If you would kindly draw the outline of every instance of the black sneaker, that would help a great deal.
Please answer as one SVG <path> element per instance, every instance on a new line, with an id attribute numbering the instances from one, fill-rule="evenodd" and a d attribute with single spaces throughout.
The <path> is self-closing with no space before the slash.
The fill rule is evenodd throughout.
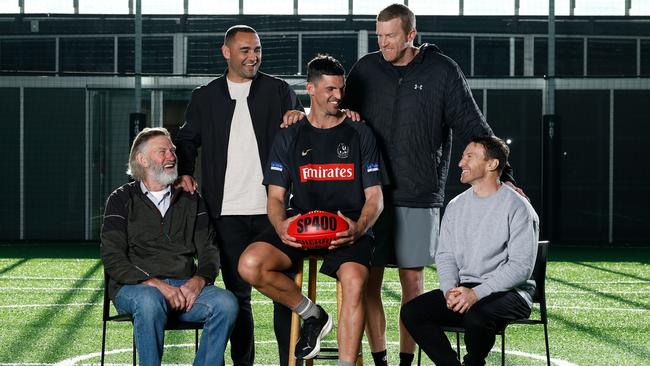
<path id="1" fill-rule="evenodd" d="M 303 324 L 300 331 L 300 336 L 297 342 L 295 352 L 295 357 L 298 359 L 313 359 L 320 351 L 320 347 L 321 339 L 325 337 L 332 329 L 332 321 L 330 316 L 324 311 L 320 305 L 317 305 L 321 312 L 321 316 L 319 318 L 311 317 L 303 321 Z"/>

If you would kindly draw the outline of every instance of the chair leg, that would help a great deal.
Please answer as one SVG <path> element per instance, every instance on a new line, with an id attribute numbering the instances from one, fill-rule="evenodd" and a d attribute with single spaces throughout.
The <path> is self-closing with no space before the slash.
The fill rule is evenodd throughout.
<path id="1" fill-rule="evenodd" d="M 137 365 L 136 358 L 136 351 L 135 334 L 135 328 L 134 331 L 132 339 L 132 351 L 133 349 L 132 356 L 133 366 L 135 366 Z"/>
<path id="2" fill-rule="evenodd" d="M 336 280 L 336 292 L 337 312 L 337 320 L 339 320 L 341 316 L 342 304 L 343 299 L 342 298 L 342 289 L 340 281 Z"/>
<path id="3" fill-rule="evenodd" d="M 317 277 L 317 259 L 310 257 L 308 263 L 309 267 L 308 282 L 308 297 L 312 302 L 316 303 L 317 299 L 316 287 Z"/>
<path id="4" fill-rule="evenodd" d="M 418 351 L 417 366 L 421 366 L 421 363 L 422 351 L 421 347 L 418 346 Z"/>
<path id="5" fill-rule="evenodd" d="M 362 345 L 360 341 L 360 347 L 356 362 L 356 366 L 363 366 L 364 363 L 363 362 L 362 348 L 361 347 Z"/>
<path id="6" fill-rule="evenodd" d="M 551 366 L 550 357 L 550 351 L 549 344 L 548 331 L 547 324 L 545 323 L 543 324 L 544 328 L 545 342 L 546 352 L 547 366 Z"/>
<path id="7" fill-rule="evenodd" d="M 308 298 L 314 303 L 316 303 L 317 299 L 316 284 L 317 286 L 317 275 L 318 271 L 317 266 L 317 259 L 309 256 L 308 264 L 308 268 L 309 272 L 308 277 Z M 304 364 L 307 366 L 313 366 L 314 362 L 313 358 L 308 360 L 304 360 Z"/>
<path id="8" fill-rule="evenodd" d="M 456 336 L 457 350 L 457 357 L 459 361 L 461 360 L 460 343 L 460 333 L 458 332 L 456 332 Z"/>
<path id="9" fill-rule="evenodd" d="M 198 351 L 199 341 L 199 330 L 197 329 L 195 329 L 195 355 Z"/>
<path id="10" fill-rule="evenodd" d="M 504 366 L 505 366 L 505 329 L 504 329 L 501 335 L 501 365 Z"/>
<path id="11" fill-rule="evenodd" d="M 288 366 L 296 366 L 295 348 L 299 334 L 300 322 L 299 316 L 296 312 L 292 312 L 291 320 L 290 335 L 289 349 L 288 362 Z M 298 266 L 297 271 L 294 280 L 295 284 L 300 288 L 302 288 L 303 276 L 303 263 L 301 260 Z"/>
<path id="12" fill-rule="evenodd" d="M 295 349 L 297 341 L 299 336 L 300 324 L 300 320 L 299 316 L 296 312 L 292 312 L 291 320 L 290 335 L 289 353 L 288 360 L 288 366 L 296 366 Z"/>
<path id="13" fill-rule="evenodd" d="M 105 352 L 106 332 L 106 325 L 107 327 L 106 321 L 103 321 L 102 336 L 102 341 L 101 356 L 101 360 L 100 362 L 101 366 L 105 365 L 104 364 L 105 356 Z"/>

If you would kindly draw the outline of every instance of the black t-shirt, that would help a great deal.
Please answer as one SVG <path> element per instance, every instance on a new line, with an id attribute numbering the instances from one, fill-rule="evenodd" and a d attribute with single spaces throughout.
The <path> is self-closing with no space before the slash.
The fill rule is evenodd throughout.
<path id="1" fill-rule="evenodd" d="M 353 220 L 357 220 L 365 201 L 364 188 L 382 184 L 382 178 L 380 156 L 374 136 L 365 123 L 354 122 L 348 118 L 334 127 L 326 129 L 315 128 L 305 119 L 279 132 L 275 139 L 264 174 L 264 184 L 280 186 L 289 190 L 291 195 L 289 205 L 291 209 L 303 213 L 313 210 L 322 210 L 335 213 L 339 210 Z"/>

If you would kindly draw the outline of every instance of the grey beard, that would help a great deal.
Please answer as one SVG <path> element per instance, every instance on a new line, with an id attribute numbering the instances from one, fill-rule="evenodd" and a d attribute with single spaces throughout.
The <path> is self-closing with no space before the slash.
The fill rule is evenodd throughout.
<path id="1" fill-rule="evenodd" d="M 176 180 L 178 176 L 177 169 L 177 165 L 174 166 L 173 171 L 169 172 L 165 172 L 162 164 L 158 166 L 153 166 L 149 168 L 149 172 L 151 176 L 151 178 L 163 186 L 167 186 L 172 184 Z"/>

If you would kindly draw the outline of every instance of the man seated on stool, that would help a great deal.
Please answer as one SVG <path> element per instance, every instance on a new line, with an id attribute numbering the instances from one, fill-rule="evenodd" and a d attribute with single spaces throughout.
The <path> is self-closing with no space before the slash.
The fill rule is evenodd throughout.
<path id="1" fill-rule="evenodd" d="M 238 303 L 233 294 L 212 284 L 219 270 L 219 251 L 213 244 L 214 235 L 204 202 L 198 194 L 192 194 L 171 187 L 177 176 L 175 148 L 165 128 L 146 128 L 135 137 L 131 150 L 127 173 L 136 180 L 124 185 L 114 191 L 107 200 L 101 236 L 101 257 L 106 271 L 110 277 L 109 294 L 120 314 L 132 314 L 134 321 L 134 334 L 140 365 L 161 365 L 165 326 L 169 316 L 185 322 L 205 322 L 194 365 L 223 365 L 225 347 L 238 312 Z"/>
<path id="2" fill-rule="evenodd" d="M 264 184 L 268 185 L 268 215 L 273 227 L 257 237 L 241 256 L 238 269 L 241 276 L 263 294 L 297 312 L 304 321 L 296 347 L 295 358 L 308 359 L 315 357 L 320 350 L 320 340 L 332 329 L 331 317 L 320 307 L 301 294 L 301 290 L 286 273 L 295 272 L 296 266 L 309 254 L 320 254 L 325 256 L 320 272 L 340 280 L 342 290 L 341 319 L 338 329 L 339 365 L 355 365 L 365 320 L 364 297 L 372 251 L 373 241 L 370 230 L 383 208 L 382 181 L 380 158 L 373 134 L 364 123 L 352 122 L 339 108 L 345 85 L 344 70 L 340 63 L 330 56 L 318 56 L 308 63 L 307 89 L 311 102 L 311 110 L 306 118 L 279 133 L 275 139 L 264 175 Z M 298 215 L 313 210 L 336 212 L 349 224 L 349 230 L 339 233 L 328 249 L 306 250 L 287 233 L 288 226 Z M 290 194 L 289 211 L 284 208 L 288 190 Z M 324 174 L 312 174 L 315 170 Z"/>
<path id="3" fill-rule="evenodd" d="M 435 257 L 440 283 L 440 289 L 425 293 L 402 306 L 401 319 L 410 333 L 424 352 L 439 366 L 461 364 L 440 326 L 461 326 L 465 328 L 465 341 L 467 353 L 463 360 L 466 366 L 485 365 L 485 359 L 495 342 L 496 334 L 508 321 L 529 317 L 531 310 L 535 283 L 531 278 L 536 258 L 538 238 L 539 219 L 529 202 L 511 188 L 498 180 L 509 156 L 509 147 L 500 139 L 493 136 L 471 138 L 458 165 L 462 169 L 461 182 L 470 184 L 471 188 L 457 196 L 448 204 L 441 225 L 440 245 Z"/>

